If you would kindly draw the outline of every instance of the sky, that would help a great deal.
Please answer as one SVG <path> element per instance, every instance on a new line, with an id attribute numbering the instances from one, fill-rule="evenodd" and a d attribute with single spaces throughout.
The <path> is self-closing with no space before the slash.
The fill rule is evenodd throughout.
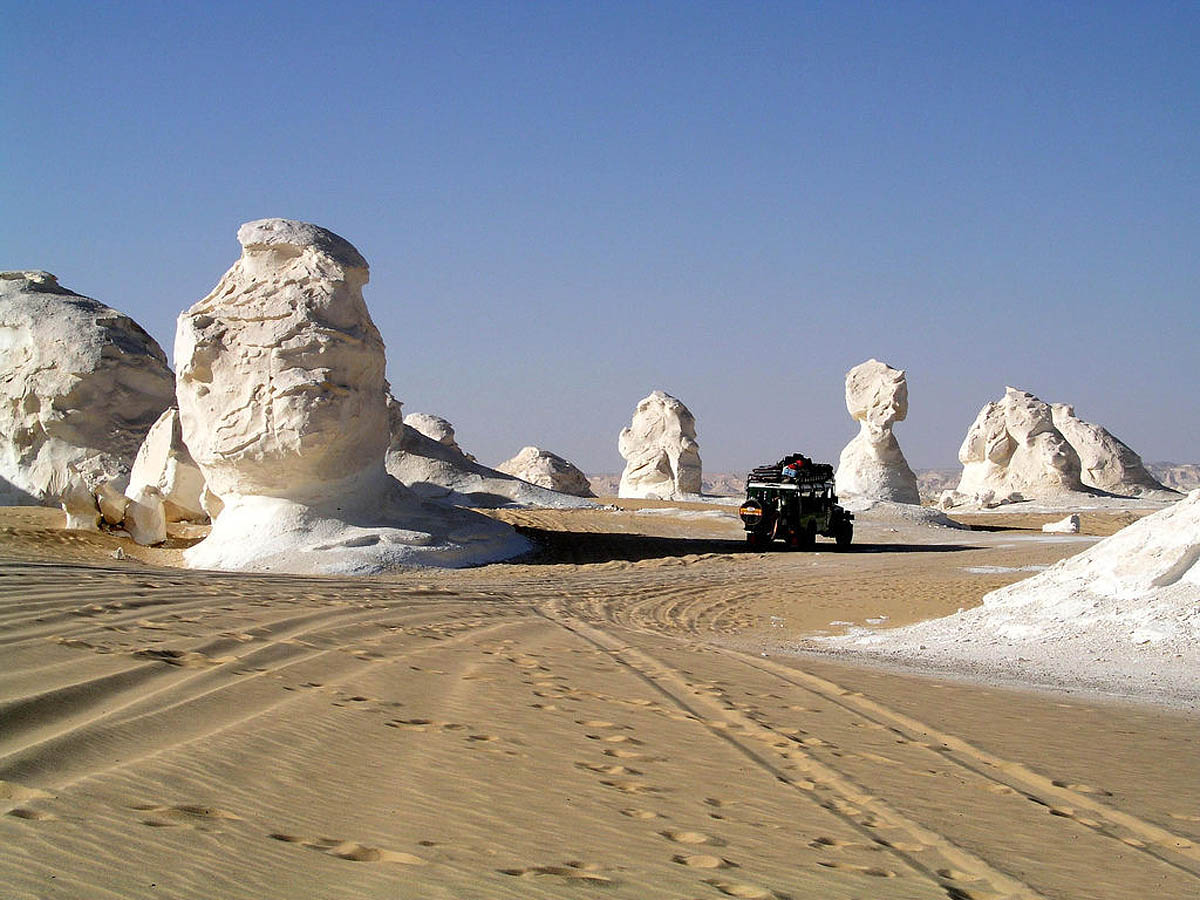
<path id="1" fill-rule="evenodd" d="M 844 408 L 844 372 L 872 356 L 907 371 L 911 410 L 895 432 L 913 468 L 955 465 L 959 443 L 982 406 L 1012 384 L 1106 426 L 1149 460 L 1200 462 L 1200 4 L 1144 2 L 745 2 L 116 3 L 0 2 L 0 269 L 47 269 L 69 288 L 129 313 L 172 354 L 176 315 L 207 294 L 238 257 L 238 224 L 275 215 L 316 223 L 349 239 L 372 266 L 364 296 L 388 348 L 388 379 L 406 408 L 449 418 L 463 447 L 493 466 L 530 444 L 557 452 L 591 473 L 620 471 L 617 436 L 641 398 L 658 388 L 678 397 L 694 412 L 705 470 L 739 472 L 797 450 L 831 462 L 858 429 Z"/>

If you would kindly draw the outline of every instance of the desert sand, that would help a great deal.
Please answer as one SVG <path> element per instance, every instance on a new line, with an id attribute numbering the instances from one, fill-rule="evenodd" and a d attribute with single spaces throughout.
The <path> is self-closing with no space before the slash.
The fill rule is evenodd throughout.
<path id="1" fill-rule="evenodd" d="M 177 569 L 203 528 L 173 524 L 169 543 L 149 549 L 108 533 L 64 532 L 60 510 L 0 509 L 0 896 L 25 898 L 495 897 L 752 898 L 1185 898 L 1200 895 L 1200 726 L 1186 701 L 1149 696 L 1116 700 L 1075 685 L 1018 690 L 959 677 L 940 678 L 787 648 L 854 627 L 900 625 L 972 607 L 988 592 L 1092 545 L 1145 511 L 1082 511 L 1080 535 L 1043 535 L 1041 525 L 1063 517 L 1061 511 L 962 517 L 989 530 L 955 530 L 861 514 L 851 551 L 748 553 L 733 510 L 709 504 L 599 499 L 622 509 L 495 510 L 540 548 L 532 558 L 462 570 L 425 570 L 359 579 Z"/>

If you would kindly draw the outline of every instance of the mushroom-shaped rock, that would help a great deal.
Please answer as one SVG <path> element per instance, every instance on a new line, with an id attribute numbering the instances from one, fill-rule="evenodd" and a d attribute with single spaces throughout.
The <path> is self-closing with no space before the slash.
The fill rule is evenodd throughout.
<path id="1" fill-rule="evenodd" d="M 1003 398 L 985 405 L 968 431 L 958 454 L 964 468 L 956 494 L 976 503 L 990 496 L 1002 501 L 1015 495 L 1028 499 L 1053 498 L 1087 490 L 1080 478 L 1080 457 L 1055 425 L 1051 407 L 1030 393 L 1008 387 Z"/>
<path id="2" fill-rule="evenodd" d="M 89 487 L 126 476 L 139 445 L 161 412 L 173 403 L 174 379 L 160 346 L 132 319 L 104 304 L 61 287 L 53 274 L 40 271 L 0 271 L 0 502 L 56 504 L 77 473 Z"/>
<path id="3" fill-rule="evenodd" d="M 680 400 L 662 391 L 656 390 L 638 403 L 630 425 L 620 432 L 618 444 L 619 452 L 626 462 L 618 490 L 618 497 L 669 500 L 681 499 L 700 494 L 702 473 L 694 416 Z"/>
<path id="4" fill-rule="evenodd" d="M 164 412 L 148 433 L 134 461 L 130 475 L 129 492 L 131 496 L 144 485 L 155 485 L 161 492 L 166 518 L 170 522 L 203 520 L 208 517 L 200 501 L 205 487 L 204 478 L 183 441 L 178 409 L 172 408 Z"/>
<path id="5" fill-rule="evenodd" d="M 497 470 L 538 486 L 563 493 L 583 497 L 595 497 L 586 475 L 570 462 L 550 451 L 527 445 L 515 456 L 497 466 Z"/>
<path id="6" fill-rule="evenodd" d="M 480 464 L 470 455 L 463 452 L 453 440 L 453 427 L 442 418 L 423 414 L 403 415 L 401 402 L 389 396 L 388 401 L 391 420 L 391 440 L 386 457 L 387 471 L 421 497 L 437 503 L 478 508 L 515 507 L 565 508 L 588 507 L 591 503 L 579 497 L 544 488 Z M 424 432 L 408 423 L 411 419 L 428 428 L 429 432 Z M 431 424 L 445 422 L 445 428 Z M 450 441 L 442 440 L 448 434 Z"/>
<path id="7" fill-rule="evenodd" d="M 906 373 L 872 358 L 848 371 L 845 381 L 846 406 L 851 416 L 860 423 L 860 431 L 841 452 L 836 477 L 837 493 L 917 505 L 921 501 L 917 479 L 909 466 L 893 433 L 893 423 L 906 419 L 908 404 Z"/>
<path id="8" fill-rule="evenodd" d="M 1134 496 L 1169 490 L 1147 471 L 1139 455 L 1103 427 L 1084 421 L 1076 416 L 1073 406 L 1065 404 L 1052 404 L 1053 423 L 1080 457 L 1081 465 L 1081 479 L 1085 485 L 1115 494 Z"/>
<path id="9" fill-rule="evenodd" d="M 315 225 L 282 219 L 266 219 L 243 225 L 237 233 L 244 253 L 208 296 L 180 315 L 176 336 L 177 392 L 183 438 L 210 489 L 224 504 L 208 538 L 184 553 L 192 567 L 309 572 L 370 573 L 405 565 L 467 565 L 523 553 L 530 545 L 506 525 L 466 511 L 424 504 L 384 471 L 384 455 L 390 441 L 383 342 L 361 295 L 368 278 L 368 264 L 348 241 Z"/>

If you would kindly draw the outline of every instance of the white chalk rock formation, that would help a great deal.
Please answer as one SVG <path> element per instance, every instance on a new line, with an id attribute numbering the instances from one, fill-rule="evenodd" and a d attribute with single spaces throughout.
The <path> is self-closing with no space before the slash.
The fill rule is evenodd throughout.
<path id="1" fill-rule="evenodd" d="M 1083 421 L 1076 416 L 1072 406 L 1065 404 L 1052 404 L 1053 422 L 1079 456 L 1081 463 L 1081 479 L 1085 485 L 1111 493 L 1128 496 L 1136 496 L 1169 490 L 1147 471 L 1139 455 L 1103 427 Z"/>
<path id="2" fill-rule="evenodd" d="M 123 522 L 130 500 L 119 486 L 120 482 L 106 481 L 96 486 L 94 493 L 101 514 L 105 522 L 111 525 L 119 525 Z"/>
<path id="3" fill-rule="evenodd" d="M 920 504 L 920 494 L 916 476 L 909 466 L 893 433 L 894 423 L 906 419 L 908 404 L 906 373 L 872 358 L 848 371 L 845 381 L 846 406 L 851 416 L 861 424 L 859 434 L 842 450 L 836 474 L 837 493 L 910 504 Z"/>
<path id="4" fill-rule="evenodd" d="M 538 486 L 563 493 L 583 497 L 595 497 L 585 474 L 570 462 L 550 451 L 527 445 L 515 456 L 497 466 L 497 470 Z"/>
<path id="5" fill-rule="evenodd" d="M 172 408 L 164 412 L 150 430 L 136 456 L 130 474 L 129 495 L 133 496 L 143 486 L 152 485 L 158 488 L 162 496 L 166 519 L 170 522 L 206 520 L 207 515 L 201 503 L 201 496 L 205 488 L 204 476 L 193 460 L 183 440 L 178 409 Z"/>
<path id="6" fill-rule="evenodd" d="M 417 412 L 406 415 L 403 419 L 403 424 L 430 439 L 460 454 L 470 461 L 475 461 L 475 457 L 461 449 L 455 438 L 455 430 L 452 424 L 442 417 L 426 413 Z"/>
<path id="7" fill-rule="evenodd" d="M 403 415 L 401 401 L 388 397 L 391 420 L 391 440 L 386 457 L 387 471 L 419 496 L 431 501 L 455 506 L 481 508 L 515 507 L 572 508 L 593 506 L 587 500 L 530 483 L 512 475 L 481 465 L 470 455 L 463 452 L 453 440 L 453 427 L 439 417 L 422 414 Z M 433 436 L 407 423 L 413 419 L 428 427 Z M 445 423 L 446 428 L 429 426 L 429 420 Z M 449 441 L 444 441 L 448 429 Z"/>
<path id="8" fill-rule="evenodd" d="M 699 495 L 701 491 L 702 468 L 693 415 L 682 402 L 660 390 L 656 390 L 637 404 L 631 424 L 620 432 L 618 444 L 619 452 L 626 461 L 617 495 L 622 498 L 673 500 Z"/>
<path id="9" fill-rule="evenodd" d="M 1045 524 L 1042 527 L 1042 531 L 1046 533 L 1075 534 L 1079 533 L 1081 526 L 1081 520 L 1079 515 L 1072 514 L 1059 521 Z"/>
<path id="10" fill-rule="evenodd" d="M 125 512 L 123 526 L 135 542 L 144 546 L 152 546 L 164 542 L 167 538 L 167 519 L 162 492 L 154 485 L 144 484 L 131 492 Z"/>
<path id="11" fill-rule="evenodd" d="M 61 287 L 53 274 L 40 271 L 0 272 L 0 502 L 57 504 L 76 472 L 90 488 L 126 475 L 139 445 L 160 413 L 173 403 L 174 379 L 160 346 L 134 320 L 99 302 Z"/>
<path id="12" fill-rule="evenodd" d="M 67 486 L 61 493 L 60 505 L 66 515 L 66 528 L 70 530 L 98 531 L 101 515 L 96 497 L 81 477 L 76 476 L 68 482 Z"/>
<path id="13" fill-rule="evenodd" d="M 981 505 L 1012 500 L 1057 498 L 1086 489 L 1080 477 L 1081 468 L 1079 456 L 1055 425 L 1051 407 L 1031 394 L 1008 386 L 1002 399 L 985 405 L 969 430 L 958 454 L 964 468 L 956 494 L 943 503 L 973 502 Z"/>
<path id="14" fill-rule="evenodd" d="M 368 264 L 347 240 L 314 225 L 282 219 L 267 219 L 244 224 L 237 233 L 244 253 L 208 296 L 180 315 L 176 338 L 177 396 L 184 441 L 210 489 L 224 504 L 208 538 L 184 553 L 188 564 L 197 568 L 270 570 L 297 573 L 370 573 L 405 565 L 468 565 L 523 553 L 530 545 L 506 525 L 469 512 L 424 504 L 384 471 L 384 455 L 390 441 L 384 346 L 362 297 L 368 278 Z"/>

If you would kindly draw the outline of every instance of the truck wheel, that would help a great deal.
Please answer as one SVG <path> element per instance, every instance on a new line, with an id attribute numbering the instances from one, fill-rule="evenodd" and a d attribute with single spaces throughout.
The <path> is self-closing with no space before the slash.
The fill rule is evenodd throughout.
<path id="1" fill-rule="evenodd" d="M 841 525 L 837 532 L 835 537 L 836 543 L 839 548 L 849 547 L 851 545 L 853 536 L 853 525 L 849 521 Z"/>

